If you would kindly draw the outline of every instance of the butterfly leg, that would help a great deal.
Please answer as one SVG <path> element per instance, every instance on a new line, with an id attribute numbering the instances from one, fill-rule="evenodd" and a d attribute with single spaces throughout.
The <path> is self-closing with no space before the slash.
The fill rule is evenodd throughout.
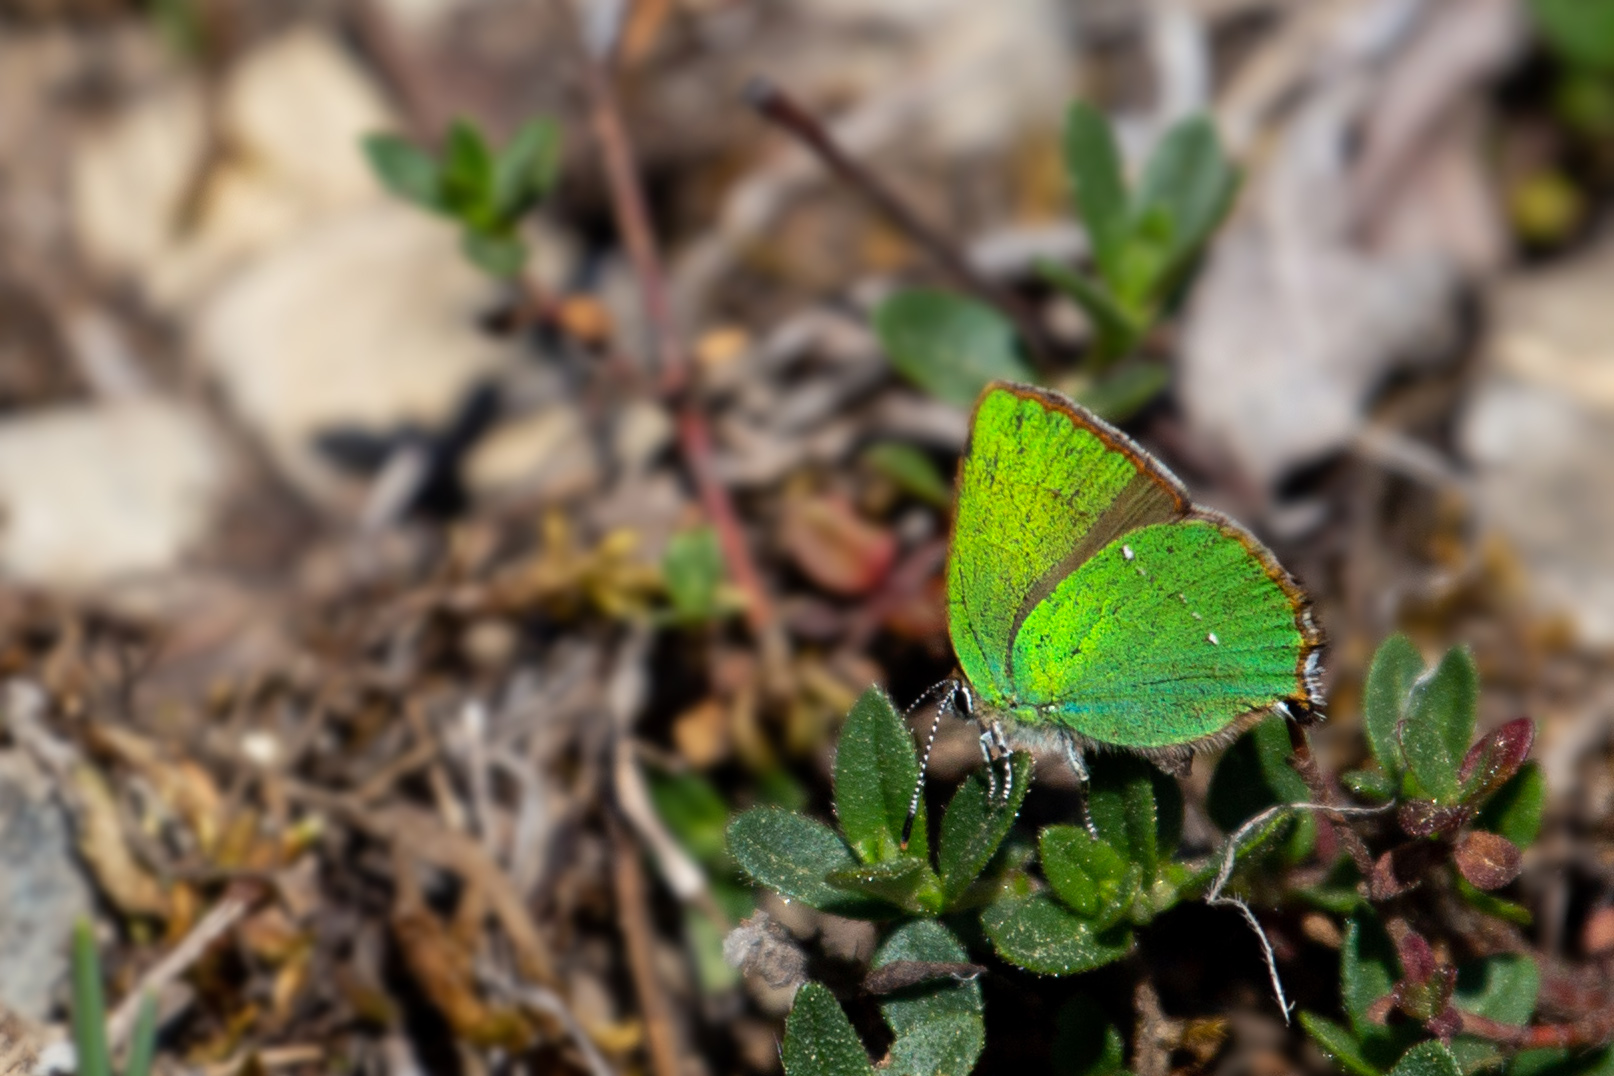
<path id="1" fill-rule="evenodd" d="M 1101 839 L 1088 809 L 1088 798 L 1090 783 L 1090 774 L 1080 747 L 1074 736 L 1066 736 L 1061 739 L 1066 759 L 1078 780 L 1079 790 L 1079 813 L 1082 824 L 1089 834 L 1096 840 Z"/>
<path id="2" fill-rule="evenodd" d="M 988 729 L 980 733 L 979 742 L 988 781 L 988 802 L 997 799 L 997 785 L 996 762 L 993 747 L 993 733 Z"/>
<path id="3" fill-rule="evenodd" d="M 1002 762 L 1004 778 L 1001 801 L 1006 804 L 1012 798 L 1013 784 L 1012 749 L 1009 745 L 999 722 L 994 720 L 985 726 L 980 738 L 983 755 L 987 762 L 989 786 L 989 801 L 997 798 L 996 764 Z"/>

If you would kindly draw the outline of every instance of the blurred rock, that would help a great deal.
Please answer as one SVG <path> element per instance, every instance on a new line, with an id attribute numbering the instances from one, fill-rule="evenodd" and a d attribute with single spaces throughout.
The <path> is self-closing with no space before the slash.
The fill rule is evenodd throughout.
<path id="1" fill-rule="evenodd" d="M 473 450 L 468 461 L 468 479 L 471 490 L 479 497 L 530 499 L 550 499 L 575 494 L 599 484 L 601 477 L 599 458 L 587 428 L 575 408 L 557 407 L 496 426 Z"/>
<path id="2" fill-rule="evenodd" d="M 147 398 L 109 403 L 40 410 L 0 423 L 0 574 L 27 583 L 82 589 L 121 577 L 170 569 L 204 536 L 228 479 L 228 468 L 215 435 L 198 415 L 177 405 Z"/>
<path id="3" fill-rule="evenodd" d="M 0 874 L 0 1013 L 8 1009 L 29 1020 L 41 1021 L 49 1016 L 57 989 L 68 979 L 69 942 L 75 919 L 90 912 L 90 887 L 77 869 L 68 819 L 52 795 L 51 782 L 24 752 L 0 752 L 0 860 L 6 867 Z"/>
<path id="4" fill-rule="evenodd" d="M 248 256 L 335 211 L 380 196 L 357 143 L 363 135 L 394 125 L 379 91 L 345 51 L 322 31 L 304 27 L 256 47 L 230 74 L 210 117 L 200 82 L 177 83 L 138 102 L 83 142 L 74 164 L 72 188 L 76 231 L 88 255 L 106 271 L 132 278 L 152 303 L 169 310 L 187 307 Z"/>
<path id="5" fill-rule="evenodd" d="M 471 386 L 516 363 L 515 347 L 480 330 L 477 318 L 495 303 L 499 290 L 460 257 L 453 230 L 409 207 L 384 203 L 347 213 L 265 255 L 218 290 L 196 319 L 198 353 L 245 424 L 264 442 L 278 467 L 309 498 L 328 507 L 353 507 L 354 483 L 313 450 L 312 440 L 318 433 L 339 430 L 385 431 L 409 424 L 434 427 L 450 417 Z"/>
<path id="6" fill-rule="evenodd" d="M 1476 471 L 1477 508 L 1483 522 L 1508 539 L 1524 561 L 1535 596 L 1548 608 L 1570 614 L 1584 643 L 1602 647 L 1614 642 L 1614 525 L 1614 305 L 1614 235 L 1586 254 L 1546 269 L 1526 271 L 1499 283 L 1492 293 L 1493 324 L 1487 348 L 1488 370 L 1460 419 L 1459 443 Z"/>

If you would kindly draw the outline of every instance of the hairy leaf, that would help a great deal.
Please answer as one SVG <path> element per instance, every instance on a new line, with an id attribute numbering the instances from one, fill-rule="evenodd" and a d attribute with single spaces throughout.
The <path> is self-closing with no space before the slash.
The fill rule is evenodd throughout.
<path id="1" fill-rule="evenodd" d="M 1033 761 L 1030 752 L 1018 751 L 1012 757 L 1012 787 L 1009 801 L 1005 804 L 999 797 L 988 797 L 988 781 L 980 770 L 972 774 L 954 795 L 943 817 L 940 836 L 939 864 L 946 900 L 950 903 L 958 899 L 987 865 L 1009 831 L 1031 784 Z"/>
<path id="2" fill-rule="evenodd" d="M 1399 727 L 1412 686 L 1423 671 L 1423 659 L 1407 636 L 1395 634 L 1380 645 L 1371 662 L 1364 687 L 1363 704 L 1365 730 L 1372 752 L 1392 781 L 1397 782 L 1406 765 L 1401 746 Z"/>
<path id="3" fill-rule="evenodd" d="M 980 983 L 942 979 L 910 987 L 891 995 L 881 1006 L 882 1014 L 896 1036 L 890 1051 L 890 1063 L 882 1070 L 895 1076 L 963 1076 L 972 1070 L 986 1040 Z M 872 963 L 875 969 L 900 961 L 963 963 L 969 959 L 965 949 L 946 927 L 934 920 L 922 920 L 899 927 L 878 950 Z"/>
<path id="4" fill-rule="evenodd" d="M 1476 717 L 1478 678 L 1472 657 L 1465 648 L 1452 648 L 1443 658 L 1433 672 L 1419 679 L 1413 686 L 1401 732 L 1401 743 L 1409 768 L 1422 790 L 1438 803 L 1451 803 L 1459 798 L 1458 768 L 1468 751 Z"/>
<path id="5" fill-rule="evenodd" d="M 785 1076 L 873 1076 L 873 1068 L 856 1033 L 839 1004 L 827 988 L 817 982 L 808 982 L 798 990 L 791 1013 L 787 1019 L 785 1036 L 781 1051 Z"/>
<path id="6" fill-rule="evenodd" d="M 835 759 L 835 809 L 844 835 L 862 862 L 871 864 L 904 856 L 900 846 L 903 828 L 920 774 L 910 731 L 884 691 L 870 686 L 852 708 L 842 729 Z M 928 862 L 928 839 L 924 796 L 920 797 L 907 855 Z"/>
<path id="7" fill-rule="evenodd" d="M 962 408 L 970 407 L 987 383 L 995 379 L 1028 382 L 1036 378 L 1020 352 L 1013 326 L 991 307 L 944 292 L 931 290 L 909 290 L 889 297 L 874 313 L 874 325 L 881 344 L 895 369 L 905 378 L 938 399 Z"/>
<path id="8" fill-rule="evenodd" d="M 981 922 L 998 953 L 1006 960 L 1030 971 L 1058 975 L 1073 974 L 1098 968 L 1123 957 L 1132 948 L 1133 936 L 1130 927 L 1119 925 L 1100 932 L 1095 930 L 1091 922 L 1076 915 L 1046 895 L 1034 895 L 1001 900 L 983 911 Z"/>
<path id="9" fill-rule="evenodd" d="M 786 897 L 826 911 L 849 916 L 875 917 L 891 913 L 888 906 L 850 894 L 825 880 L 831 872 L 858 866 L 851 851 L 833 831 L 812 819 L 778 807 L 760 807 L 741 814 L 728 827 L 728 844 L 731 855 L 751 878 Z"/>

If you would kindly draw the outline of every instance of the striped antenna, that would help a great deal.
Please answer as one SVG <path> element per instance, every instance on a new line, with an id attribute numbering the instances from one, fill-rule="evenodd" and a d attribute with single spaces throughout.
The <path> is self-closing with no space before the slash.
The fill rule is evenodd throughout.
<path id="1" fill-rule="evenodd" d="M 951 704 L 958 687 L 958 682 L 952 678 L 934 685 L 919 697 L 910 709 L 909 713 L 938 689 L 943 689 L 930 730 L 926 738 L 920 762 L 918 777 L 910 802 L 901 837 L 900 848 L 905 851 L 909 843 L 923 792 L 928 763 L 942 718 Z"/>

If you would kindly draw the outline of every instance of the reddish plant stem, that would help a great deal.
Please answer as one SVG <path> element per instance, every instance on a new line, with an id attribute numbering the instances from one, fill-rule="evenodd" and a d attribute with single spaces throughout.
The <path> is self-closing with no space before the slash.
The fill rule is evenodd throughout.
<path id="1" fill-rule="evenodd" d="M 1315 802 L 1329 806 L 1336 805 L 1337 800 L 1330 782 L 1323 773 L 1312 752 L 1305 728 L 1296 721 L 1286 721 L 1293 751 L 1291 764 L 1305 782 Z M 1344 818 L 1324 812 L 1339 840 L 1343 843 L 1371 891 L 1374 877 L 1374 859 L 1364 840 Z"/>
<path id="2" fill-rule="evenodd" d="M 1504 1024 L 1470 1012 L 1459 1010 L 1462 1031 L 1491 1041 L 1521 1049 L 1586 1047 L 1604 1044 L 1614 1035 L 1614 1014 L 1605 1013 L 1571 1023 L 1527 1026 Z"/>
<path id="3" fill-rule="evenodd" d="M 753 78 L 746 91 L 747 100 L 758 113 L 799 140 L 837 177 L 863 196 L 882 216 L 928 255 L 956 284 L 1004 312 L 1015 324 L 1027 346 L 1040 361 L 1046 358 L 1046 338 L 1032 311 L 1016 297 L 983 278 L 949 240 L 928 225 L 878 177 L 846 153 L 823 124 L 783 90 L 765 78 Z"/>
<path id="4" fill-rule="evenodd" d="M 703 507 L 717 532 L 733 582 L 745 593 L 748 624 L 766 642 L 775 627 L 774 611 L 727 490 L 715 466 L 710 427 L 691 391 L 689 357 L 679 340 L 673 321 L 664 269 L 650 219 L 631 142 L 622 119 L 608 56 L 595 55 L 579 33 L 591 127 L 599 144 L 616 222 L 631 259 L 645 312 L 649 350 L 657 365 L 659 395 L 677 410 L 679 449 Z"/>

